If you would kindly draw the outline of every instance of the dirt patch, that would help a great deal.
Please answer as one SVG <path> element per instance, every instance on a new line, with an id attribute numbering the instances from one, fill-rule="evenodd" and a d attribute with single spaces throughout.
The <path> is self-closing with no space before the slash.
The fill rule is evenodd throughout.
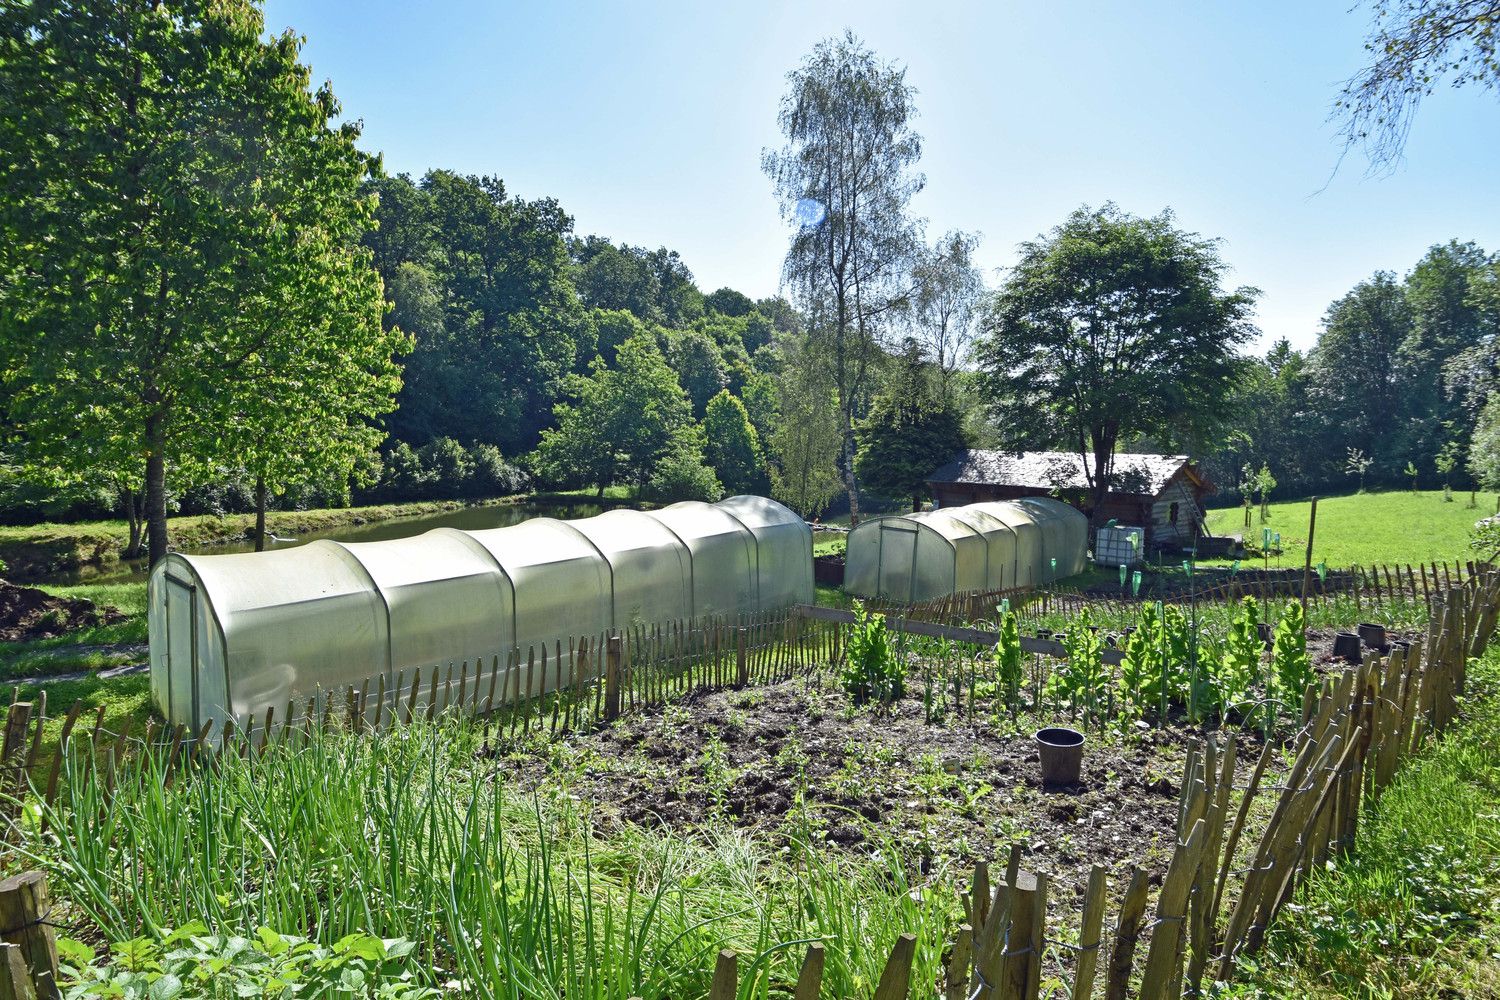
<path id="1" fill-rule="evenodd" d="M 612 727 L 556 745 L 547 757 L 516 751 L 505 767 L 525 789 L 564 791 L 590 803 L 597 824 L 665 825 L 680 833 L 726 823 L 789 844 L 808 838 L 869 855 L 899 855 L 914 878 L 947 863 L 954 874 L 967 871 L 977 859 L 996 860 L 1015 842 L 1026 846 L 1030 866 L 1049 872 L 1058 896 L 1080 899 L 1092 862 L 1117 870 L 1143 863 L 1159 879 L 1169 858 L 1177 816 L 1179 785 L 1192 729 L 1132 727 L 1123 734 L 1090 733 L 1080 783 L 1064 788 L 1044 787 L 1032 734 L 1041 723 L 987 715 L 934 719 L 918 692 L 887 709 L 853 708 L 842 691 L 827 680 L 797 679 L 752 689 L 697 693 L 662 708 L 627 716 Z M 1238 733 L 1239 761 L 1247 771 L 1261 750 L 1255 734 Z"/>
<path id="2" fill-rule="evenodd" d="M 11 642 L 55 638 L 77 629 L 117 623 L 124 620 L 126 616 L 115 608 L 99 606 L 88 600 L 53 596 L 39 589 L 19 586 L 0 580 L 0 641 Z"/>

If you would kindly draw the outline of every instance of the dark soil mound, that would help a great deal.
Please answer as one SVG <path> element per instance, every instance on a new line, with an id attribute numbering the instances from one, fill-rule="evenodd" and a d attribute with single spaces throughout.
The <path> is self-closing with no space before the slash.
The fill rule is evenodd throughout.
<path id="1" fill-rule="evenodd" d="M 13 642 L 58 637 L 77 629 L 115 623 L 124 620 L 125 616 L 115 608 L 98 606 L 89 600 L 53 596 L 39 589 L 19 586 L 0 580 L 0 641 Z"/>

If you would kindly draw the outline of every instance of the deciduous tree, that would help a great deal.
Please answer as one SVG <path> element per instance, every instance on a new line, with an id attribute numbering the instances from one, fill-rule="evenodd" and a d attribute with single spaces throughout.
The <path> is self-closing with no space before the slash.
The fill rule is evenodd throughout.
<path id="1" fill-rule="evenodd" d="M 276 379 L 275 407 L 313 407 L 321 427 L 350 419 L 338 386 L 301 386 L 281 361 L 307 356 L 294 342 L 310 336 L 312 354 L 398 345 L 379 329 L 380 293 L 367 252 L 351 249 L 371 224 L 373 205 L 361 188 L 374 162 L 356 148 L 357 124 L 337 124 L 339 105 L 328 86 L 313 89 L 293 32 L 266 38 L 260 7 L 249 1 L 131 0 L 93 5 L 44 0 L 0 9 L 0 227 L 0 370 L 12 387 L 10 416 L 37 460 L 65 470 L 141 468 L 151 561 L 166 555 L 168 472 L 189 485 L 233 436 L 203 417 L 230 407 L 264 428 L 278 426 L 261 395 L 264 378 Z"/>
<path id="2" fill-rule="evenodd" d="M 785 218 L 797 225 L 782 273 L 802 308 L 812 338 L 809 358 L 831 374 L 841 437 L 838 466 L 849 498 L 852 521 L 859 517 L 855 424 L 868 402 L 871 379 L 881 359 L 879 340 L 892 311 L 906 302 L 911 290 L 911 269 L 920 240 L 908 208 L 911 197 L 922 188 L 925 179 L 915 171 L 922 143 L 912 126 L 915 93 L 900 66 L 881 60 L 851 33 L 820 42 L 797 70 L 790 72 L 778 119 L 788 144 L 763 156 L 763 168 L 775 183 Z"/>
<path id="3" fill-rule="evenodd" d="M 866 487 L 885 496 L 910 498 L 913 510 L 920 510 L 922 500 L 929 497 L 928 479 L 931 473 L 967 446 L 961 415 L 939 383 L 939 375 L 921 359 L 917 343 L 912 342 L 891 380 L 874 402 L 869 416 L 859 425 L 858 471 Z"/>
<path id="4" fill-rule="evenodd" d="M 736 494 L 761 492 L 765 480 L 764 461 L 759 438 L 740 399 L 722 389 L 708 404 L 703 423 L 706 439 L 706 458 L 726 490 Z"/>
<path id="5" fill-rule="evenodd" d="M 1141 437 L 1184 446 L 1211 440 L 1225 425 L 1224 405 L 1240 368 L 1237 348 L 1250 338 L 1255 288 L 1223 289 L 1227 269 L 1215 241 L 1177 229 L 1171 212 L 1140 219 L 1107 204 L 1101 209 L 1081 208 L 1047 235 L 1021 245 L 1020 259 L 994 301 L 977 354 L 985 378 L 992 415 L 1009 448 L 1021 450 L 1060 443 L 1082 456 L 1096 520 L 1113 478 L 1115 452 L 1120 445 Z"/>

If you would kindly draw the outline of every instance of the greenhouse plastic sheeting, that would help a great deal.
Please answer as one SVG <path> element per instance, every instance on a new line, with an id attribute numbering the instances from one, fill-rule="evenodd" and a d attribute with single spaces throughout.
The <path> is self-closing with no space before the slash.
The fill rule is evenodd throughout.
<path id="1" fill-rule="evenodd" d="M 1086 562 L 1087 518 L 1073 507 L 1050 498 L 1029 498 L 1011 502 L 989 502 L 865 521 L 850 532 L 847 545 L 844 586 L 853 594 L 908 603 L 930 600 L 954 593 L 1043 585 L 1082 571 Z"/>
<path id="2" fill-rule="evenodd" d="M 539 517 L 510 527 L 476 531 L 441 528 L 410 538 L 368 543 L 321 541 L 271 552 L 204 556 L 170 554 L 151 573 L 148 611 L 152 696 L 170 723 L 194 726 L 234 719 L 238 725 L 274 706 L 282 718 L 287 705 L 382 678 L 390 691 L 422 669 L 424 690 L 437 685 L 432 668 L 474 663 L 468 682 L 493 685 L 545 648 L 550 658 L 539 687 L 551 689 L 572 657 L 569 639 L 640 625 L 754 613 L 813 601 L 811 533 L 804 521 L 778 503 L 759 497 L 732 497 L 715 505 L 689 502 L 650 512 L 616 510 L 576 522 Z"/>

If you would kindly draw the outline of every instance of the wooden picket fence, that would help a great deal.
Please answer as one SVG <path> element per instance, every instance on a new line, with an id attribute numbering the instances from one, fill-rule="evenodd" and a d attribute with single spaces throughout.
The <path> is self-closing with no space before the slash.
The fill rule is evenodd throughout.
<path id="1" fill-rule="evenodd" d="M 1242 569 L 1230 575 L 1222 570 L 1200 570 L 1205 584 L 1192 589 L 1182 587 L 1163 598 L 1169 603 L 1229 604 L 1249 595 L 1265 604 L 1276 598 L 1301 598 L 1306 589 L 1309 606 L 1347 599 L 1359 610 L 1373 613 L 1396 602 L 1424 602 L 1430 617 L 1435 602 L 1446 592 L 1465 583 L 1481 571 L 1477 563 L 1457 561 L 1414 565 L 1361 565 L 1304 576 L 1303 570 Z M 1128 584 L 1118 593 L 1087 593 L 1071 588 L 1013 588 L 960 592 L 909 605 L 875 599 L 864 602 L 869 609 L 908 619 L 955 625 L 995 617 L 997 605 L 1007 599 L 1024 627 L 1046 616 L 1075 616 L 1085 608 L 1115 612 L 1136 608 L 1143 600 L 1159 600 L 1154 594 L 1129 595 Z"/>
<path id="2" fill-rule="evenodd" d="M 944 951 L 942 994 L 952 1000 L 1035 1000 L 1048 976 L 1068 979 L 1074 1000 L 1197 997 L 1207 980 L 1231 978 L 1237 957 L 1254 952 L 1299 885 L 1331 857 L 1354 849 L 1362 807 L 1389 784 L 1402 762 L 1447 730 L 1465 689 L 1467 659 L 1487 647 L 1500 615 L 1500 570 L 1477 568 L 1427 596 L 1435 610 L 1424 642 L 1331 674 L 1307 692 L 1300 726 L 1287 747 L 1294 762 L 1280 785 L 1266 782 L 1267 766 L 1284 745 L 1269 741 L 1243 782 L 1237 781 L 1236 743 L 1211 736 L 1189 750 L 1181 783 L 1174 850 L 1153 901 L 1148 870 L 1137 866 L 1121 876 L 1125 889 L 1110 913 L 1109 872 L 1100 864 L 1091 867 L 1081 912 L 1073 919 L 1049 923 L 1047 874 L 1021 870 L 1022 849 L 1013 846 L 1002 876 L 978 864 L 964 898 L 966 918 Z M 800 608 L 750 621 L 686 624 L 573 640 L 568 653 L 514 655 L 504 672 L 493 661 L 483 686 L 481 666 L 446 665 L 386 687 L 381 678 L 249 719 L 246 725 L 164 732 L 149 724 L 142 741 L 167 741 L 175 766 L 188 766 L 204 751 L 251 753 L 275 739 L 297 738 L 319 724 L 381 729 L 451 712 L 484 716 L 487 740 L 594 725 L 690 691 L 771 682 L 839 660 L 842 617 Z M 35 703 L 13 702 L 4 723 L 0 759 L 7 801 L 19 803 L 27 790 L 54 803 L 62 757 L 79 749 L 108 780 L 135 738 L 103 729 L 102 709 L 89 721 L 76 704 L 63 718 L 61 739 L 48 762 L 41 751 L 46 708 L 43 696 Z M 56 953 L 48 923 L 25 910 L 46 911 L 46 880 L 27 872 L 0 884 L 0 1000 L 7 996 L 55 996 Z M 897 939 L 873 997 L 877 1000 L 908 997 L 915 937 Z M 801 967 L 794 997 L 812 1000 L 821 992 L 823 948 L 812 943 Z M 711 999 L 736 996 L 739 958 L 725 951 L 718 956 Z M 1253 837 L 1247 820 L 1260 797 L 1275 797 L 1268 822 Z M 1075 942 L 1058 937 L 1058 927 L 1078 928 Z"/>

